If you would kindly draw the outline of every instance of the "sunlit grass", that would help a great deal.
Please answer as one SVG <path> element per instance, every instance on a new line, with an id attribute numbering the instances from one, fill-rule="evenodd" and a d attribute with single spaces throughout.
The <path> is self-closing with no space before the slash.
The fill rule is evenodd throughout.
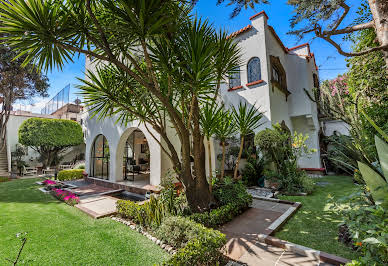
<path id="1" fill-rule="evenodd" d="M 28 239 L 21 257 L 21 264 L 30 265 L 153 265 L 163 261 L 169 257 L 161 248 L 140 234 L 131 230 L 126 226 L 107 218 L 95 220 L 75 208 L 58 201 L 50 195 L 43 194 L 34 183 L 38 179 L 30 179 L 26 180 L 18 180 L 0 183 L 0 265 L 4 265 L 6 258 L 15 259 L 21 242 L 14 236 L 20 232 L 28 232 Z"/>
<path id="2" fill-rule="evenodd" d="M 284 226 L 281 231 L 277 232 L 275 236 L 282 239 L 298 244 L 350 259 L 356 258 L 360 255 L 338 241 L 338 225 L 341 221 L 341 216 L 331 210 L 332 203 L 328 202 L 331 197 L 337 199 L 350 194 L 356 190 L 356 186 L 353 183 L 351 177 L 339 176 L 331 176 L 316 180 L 319 182 L 329 182 L 324 186 L 317 186 L 312 195 L 306 196 L 282 196 L 279 198 L 296 202 L 301 202 L 302 206 L 299 210 Z"/>

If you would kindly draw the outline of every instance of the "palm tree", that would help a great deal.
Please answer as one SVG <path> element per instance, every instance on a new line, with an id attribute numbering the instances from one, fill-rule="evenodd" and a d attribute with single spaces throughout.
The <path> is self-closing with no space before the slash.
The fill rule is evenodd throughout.
<path id="1" fill-rule="evenodd" d="M 233 105 L 232 110 L 233 117 L 236 124 L 236 128 L 239 130 L 241 140 L 240 144 L 240 148 L 238 156 L 234 173 L 234 179 L 237 179 L 237 174 L 240 161 L 243 149 L 245 135 L 246 136 L 251 133 L 261 125 L 260 121 L 263 116 L 263 112 L 258 112 L 258 110 L 252 105 L 249 109 L 246 103 L 242 104 L 241 101 L 237 110 Z"/>
<path id="2" fill-rule="evenodd" d="M 218 124 L 215 131 L 215 135 L 220 141 L 221 146 L 222 144 L 222 155 L 221 170 L 221 174 L 220 179 L 223 180 L 225 171 L 225 161 L 226 151 L 225 153 L 226 142 L 228 138 L 234 135 L 236 127 L 233 117 L 231 112 L 223 110 L 222 110 L 219 115 Z"/>
<path id="3" fill-rule="evenodd" d="M 209 190 L 212 191 L 212 178 L 213 174 L 212 163 L 212 156 L 210 138 L 215 134 L 217 129 L 219 125 L 220 114 L 222 113 L 222 105 L 220 108 L 216 103 L 207 103 L 202 106 L 200 116 L 201 114 L 200 121 L 202 133 L 206 139 L 207 143 L 208 150 L 209 176 Z"/>

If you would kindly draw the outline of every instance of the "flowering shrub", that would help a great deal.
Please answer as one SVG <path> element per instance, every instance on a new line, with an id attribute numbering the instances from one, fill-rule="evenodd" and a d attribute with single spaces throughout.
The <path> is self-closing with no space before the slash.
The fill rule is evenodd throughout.
<path id="1" fill-rule="evenodd" d="M 63 201 L 67 204 L 73 206 L 79 203 L 79 197 L 75 194 L 69 191 L 64 190 L 60 189 L 53 189 L 54 196 Z"/>
<path id="2" fill-rule="evenodd" d="M 43 184 L 47 186 L 52 185 L 56 185 L 57 183 L 55 181 L 48 179 L 47 179 L 43 181 Z"/>

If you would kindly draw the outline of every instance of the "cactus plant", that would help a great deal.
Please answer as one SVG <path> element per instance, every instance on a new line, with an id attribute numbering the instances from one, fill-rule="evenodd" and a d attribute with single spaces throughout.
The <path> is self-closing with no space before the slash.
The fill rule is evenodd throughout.
<path id="1" fill-rule="evenodd" d="M 358 162 L 359 169 L 365 182 L 367 186 L 370 190 L 373 200 L 377 203 L 381 203 L 383 207 L 388 208 L 388 182 L 387 184 L 388 176 L 388 144 L 379 138 L 380 137 L 375 136 L 375 142 L 379 158 L 380 163 L 384 177 L 379 174 L 370 167 L 364 163 Z"/>

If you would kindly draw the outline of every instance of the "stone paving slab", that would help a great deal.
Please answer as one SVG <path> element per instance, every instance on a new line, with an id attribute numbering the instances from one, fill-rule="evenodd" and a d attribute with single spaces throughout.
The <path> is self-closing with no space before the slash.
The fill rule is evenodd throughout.
<path id="1" fill-rule="evenodd" d="M 101 186 L 99 186 L 94 184 L 90 184 L 90 185 L 80 187 L 72 189 L 71 191 L 76 194 L 82 196 L 89 195 L 98 194 L 110 191 L 113 189 Z"/>
<path id="2" fill-rule="evenodd" d="M 111 215 L 115 213 L 116 213 L 116 203 L 118 199 L 112 198 L 114 197 L 104 196 L 96 196 L 98 197 L 94 197 L 86 199 L 75 206 L 76 207 L 84 212 L 95 219 Z"/>
<path id="3" fill-rule="evenodd" d="M 297 208 L 292 202 L 284 203 L 277 201 L 260 200 L 253 198 L 252 207 L 242 214 L 220 228 L 220 231 L 226 235 L 228 243 L 225 246 L 225 254 L 232 259 L 246 265 L 300 265 L 302 266 L 330 265 L 321 263 L 318 257 L 311 253 L 308 257 L 296 253 L 291 250 L 287 250 L 281 247 L 276 247 L 259 241 L 260 234 L 270 234 L 278 228 Z"/>

